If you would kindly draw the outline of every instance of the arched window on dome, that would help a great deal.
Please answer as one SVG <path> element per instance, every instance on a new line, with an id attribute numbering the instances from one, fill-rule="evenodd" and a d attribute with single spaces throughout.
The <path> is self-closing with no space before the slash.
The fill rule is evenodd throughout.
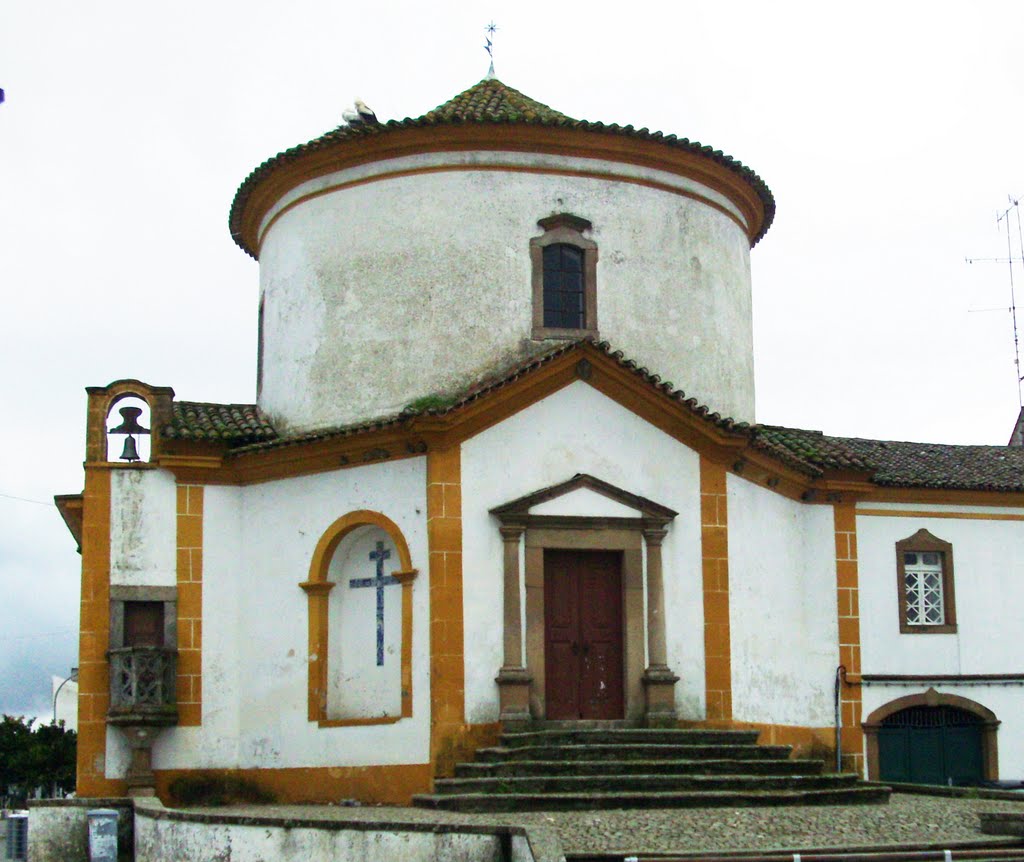
<path id="1" fill-rule="evenodd" d="M 593 227 L 586 219 L 565 213 L 538 220 L 538 224 L 546 233 L 531 239 L 530 246 L 533 275 L 533 339 L 576 338 L 588 335 L 597 336 L 596 268 L 598 254 L 597 243 L 583 235 Z"/>

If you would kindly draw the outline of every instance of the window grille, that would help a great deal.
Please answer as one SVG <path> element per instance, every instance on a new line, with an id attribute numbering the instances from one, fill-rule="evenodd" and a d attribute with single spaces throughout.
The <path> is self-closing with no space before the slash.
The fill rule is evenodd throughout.
<path id="1" fill-rule="evenodd" d="M 981 721 L 978 716 L 960 708 L 942 705 L 937 707 L 916 706 L 901 710 L 885 718 L 881 724 L 885 727 L 931 728 L 938 727 L 970 727 L 977 726 Z"/>
<path id="2" fill-rule="evenodd" d="M 943 563 L 942 554 L 938 552 L 904 552 L 906 617 L 907 625 L 943 625 L 945 621 L 943 590 Z"/>

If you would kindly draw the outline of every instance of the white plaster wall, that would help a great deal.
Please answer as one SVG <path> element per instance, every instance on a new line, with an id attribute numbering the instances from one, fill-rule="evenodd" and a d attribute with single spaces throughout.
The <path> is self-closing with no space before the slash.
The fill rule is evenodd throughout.
<path id="1" fill-rule="evenodd" d="M 867 685 L 862 687 L 862 707 L 864 720 L 876 709 L 900 697 L 923 694 L 930 687 L 942 694 L 955 695 L 969 699 L 992 711 L 1001 723 L 997 731 L 997 741 L 999 778 L 1005 780 L 1024 779 L 1024 704 L 1022 700 L 1022 688 L 1018 685 L 957 685 L 930 683 L 923 685 Z"/>
<path id="2" fill-rule="evenodd" d="M 949 674 L 1024 673 L 1020 644 L 1024 623 L 1024 521 L 973 519 L 858 516 L 857 527 L 863 673 L 872 674 Z M 921 527 L 953 545 L 957 632 L 949 634 L 900 634 L 895 543 L 916 533 Z M 1023 510 L 945 507 L 917 504 L 911 509 L 935 511 L 960 511 L 974 515 L 1019 513 Z"/>
<path id="3" fill-rule="evenodd" d="M 176 483 L 173 475 L 165 470 L 115 469 L 111 471 L 111 520 L 110 525 L 111 559 L 110 581 L 112 585 L 151 586 L 174 586 L 176 582 Z"/>
<path id="4" fill-rule="evenodd" d="M 832 507 L 800 504 L 735 475 L 727 475 L 728 511 L 729 580 L 733 715 L 736 720 L 820 727 L 833 723 L 832 693 L 838 657 L 834 532 Z"/>
<path id="5" fill-rule="evenodd" d="M 203 655 L 203 725 L 196 728 L 175 727 L 163 732 L 154 747 L 154 768 L 268 768 L 423 763 L 429 758 L 429 638 L 425 484 L 425 458 L 415 458 L 238 488 L 206 487 L 204 503 Z M 297 584 L 308 579 L 313 552 L 321 535 L 340 516 L 358 509 L 378 510 L 396 522 L 408 542 L 413 564 L 422 571 L 413 586 L 413 717 L 390 725 L 322 728 L 307 720 L 307 597 Z"/>
<path id="6" fill-rule="evenodd" d="M 462 449 L 463 515 L 463 592 L 466 645 L 473 644 L 466 661 L 466 717 L 469 722 L 490 722 L 498 718 L 498 695 L 494 678 L 502 663 L 502 613 L 503 591 L 503 550 L 498 521 L 487 513 L 490 508 L 586 472 L 634 494 L 638 494 L 678 511 L 663 545 L 668 661 L 681 680 L 676 687 L 677 707 L 682 718 L 697 719 L 704 716 L 703 610 L 702 602 L 699 500 L 699 456 L 580 380 L 463 443 Z"/>
<path id="7" fill-rule="evenodd" d="M 529 509 L 530 514 L 537 515 L 608 517 L 641 517 L 641 512 L 587 488 L 579 488 L 573 491 L 534 506 Z"/>
<path id="8" fill-rule="evenodd" d="M 260 261 L 264 348 L 260 406 L 280 427 L 296 430 L 330 426 L 395 412 L 422 395 L 455 390 L 543 345 L 532 341 L 532 296 L 529 239 L 542 233 L 536 220 L 563 211 L 590 219 L 599 248 L 597 313 L 601 338 L 722 413 L 752 421 L 754 408 L 749 242 L 745 231 L 723 212 L 691 197 L 626 181 L 642 175 L 718 201 L 721 196 L 688 180 L 651 170 L 595 160 L 574 160 L 537 154 L 443 153 L 428 158 L 459 168 L 500 161 L 551 171 L 543 173 L 458 169 L 389 178 L 319 194 L 266 219 Z M 295 191 L 292 198 L 362 178 L 365 169 L 332 174 Z M 605 174 L 599 178 L 559 174 L 572 166 Z M 379 163 L 379 169 L 425 166 L 410 160 Z"/>

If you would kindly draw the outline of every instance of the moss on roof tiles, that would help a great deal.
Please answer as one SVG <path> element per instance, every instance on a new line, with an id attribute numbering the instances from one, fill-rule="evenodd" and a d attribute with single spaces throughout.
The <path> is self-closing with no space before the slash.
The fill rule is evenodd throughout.
<path id="1" fill-rule="evenodd" d="M 545 105 L 506 85 L 497 78 L 490 78 L 481 81 L 424 115 L 421 119 L 431 122 L 535 122 L 560 124 L 577 122 L 573 119 Z"/>
<path id="2" fill-rule="evenodd" d="M 773 221 L 776 207 L 773 193 L 756 172 L 720 150 L 670 134 L 614 124 L 577 120 L 527 96 L 496 78 L 486 78 L 421 116 L 372 124 L 342 125 L 308 142 L 281 152 L 259 165 L 238 187 L 229 215 L 229 227 L 233 239 L 246 253 L 255 256 L 242 239 L 242 214 L 250 196 L 258 184 L 278 167 L 295 161 L 312 152 L 343 145 L 346 141 L 387 134 L 408 128 L 476 123 L 547 125 L 636 138 L 685 150 L 712 160 L 737 174 L 753 188 L 763 203 L 765 215 L 761 229 L 752 240 L 752 246 L 762 238 Z"/>
<path id="3" fill-rule="evenodd" d="M 170 439 L 220 441 L 235 445 L 272 440 L 278 437 L 277 432 L 254 404 L 222 404 L 201 402 L 175 401 L 172 405 L 172 421 L 162 429 L 162 436 Z"/>
<path id="4" fill-rule="evenodd" d="M 771 450 L 784 450 L 822 469 L 851 469 L 869 473 L 873 482 L 879 486 L 932 488 L 953 490 L 1024 491 L 1024 447 L 959 445 L 877 440 L 826 436 L 822 432 L 773 426 L 754 426 L 753 433 L 755 444 Z"/>

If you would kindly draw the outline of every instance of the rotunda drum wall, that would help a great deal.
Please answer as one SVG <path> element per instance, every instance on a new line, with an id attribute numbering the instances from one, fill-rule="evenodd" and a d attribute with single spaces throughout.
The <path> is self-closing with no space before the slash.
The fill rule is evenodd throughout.
<path id="1" fill-rule="evenodd" d="M 599 336 L 724 415 L 753 420 L 753 369 L 748 235 L 732 216 L 692 195 L 692 181 L 687 195 L 655 188 L 633 181 L 551 172 L 473 168 L 464 164 L 453 170 L 435 170 L 329 189 L 352 178 L 344 172 L 316 182 L 323 192 L 294 202 L 268 221 L 260 251 L 262 334 L 260 407 L 282 427 L 294 431 L 336 426 L 391 414 L 424 396 L 452 394 L 557 342 L 534 340 L 530 239 L 544 234 L 537 219 L 568 212 L 593 223 L 584 235 L 598 245 L 596 308 Z M 590 169 L 622 174 L 622 166 L 596 162 Z M 708 200 L 721 197 L 708 189 Z"/>

